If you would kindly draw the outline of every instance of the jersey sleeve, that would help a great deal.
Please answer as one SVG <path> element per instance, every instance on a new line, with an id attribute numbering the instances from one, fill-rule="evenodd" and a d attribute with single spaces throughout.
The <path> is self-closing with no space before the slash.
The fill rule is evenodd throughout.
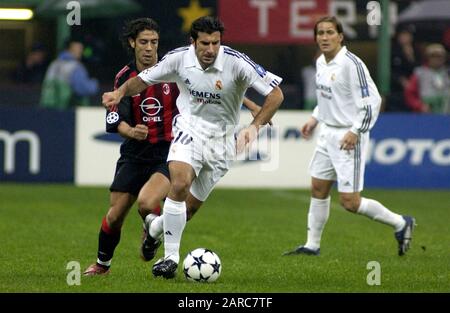
<path id="1" fill-rule="evenodd" d="M 106 116 L 105 120 L 106 124 L 106 131 L 109 133 L 117 133 L 119 124 L 123 121 L 127 122 L 128 124 L 132 125 L 132 118 L 131 97 L 125 97 L 121 99 L 119 104 L 106 112 Z M 121 72 L 119 72 L 114 81 L 114 90 L 120 87 L 127 79 L 125 76 L 121 75 Z"/>
<path id="2" fill-rule="evenodd" d="M 138 75 L 147 85 L 152 85 L 163 82 L 173 82 L 177 80 L 177 67 L 180 63 L 183 55 L 182 53 L 171 54 L 170 52 L 164 56 L 163 59 L 156 64 L 154 66 L 144 70 Z"/>
<path id="3" fill-rule="evenodd" d="M 271 92 L 273 88 L 277 86 L 282 82 L 282 78 L 266 70 L 261 66 L 252 61 L 249 57 L 241 53 L 241 58 L 237 59 L 239 60 L 237 64 L 239 68 L 238 72 L 242 75 L 242 79 L 245 81 L 248 86 L 253 88 L 259 93 L 264 96 L 266 96 Z"/>
<path id="4" fill-rule="evenodd" d="M 381 98 L 367 68 L 364 63 L 357 59 L 348 63 L 349 79 L 352 97 L 356 107 L 356 118 L 351 128 L 351 131 L 356 134 L 364 133 L 371 130 L 375 123 L 378 117 L 381 104 Z"/>

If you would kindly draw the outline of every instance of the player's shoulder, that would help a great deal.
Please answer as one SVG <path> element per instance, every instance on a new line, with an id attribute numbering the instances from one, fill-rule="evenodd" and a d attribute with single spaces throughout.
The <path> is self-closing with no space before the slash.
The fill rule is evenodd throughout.
<path id="1" fill-rule="evenodd" d="M 117 73 L 115 76 L 115 83 L 120 85 L 124 82 L 130 78 L 130 76 L 134 74 L 134 77 L 137 73 L 137 71 L 133 65 L 131 61 L 130 63 L 126 65 L 119 71 Z"/>
<path id="2" fill-rule="evenodd" d="M 243 53 L 228 46 L 222 45 L 221 47 L 223 50 L 224 56 L 229 59 L 232 60 L 245 60 L 245 58 L 250 58 L 244 53 Z"/>
<path id="3" fill-rule="evenodd" d="M 251 68 L 258 69 L 260 66 L 256 63 L 248 56 L 244 53 L 234 49 L 227 46 L 222 45 L 223 53 L 225 62 L 228 64 L 235 65 L 239 68 L 246 67 L 250 66 Z"/>
<path id="4" fill-rule="evenodd" d="M 352 52 L 348 50 L 346 50 L 344 56 L 343 60 L 344 60 L 346 65 L 352 66 L 356 66 L 365 65 L 365 64 L 362 59 Z"/>
<path id="5" fill-rule="evenodd" d="M 163 60 L 167 58 L 172 58 L 181 57 L 190 50 L 189 49 L 190 46 L 184 46 L 172 50 L 166 53 L 162 59 Z"/>

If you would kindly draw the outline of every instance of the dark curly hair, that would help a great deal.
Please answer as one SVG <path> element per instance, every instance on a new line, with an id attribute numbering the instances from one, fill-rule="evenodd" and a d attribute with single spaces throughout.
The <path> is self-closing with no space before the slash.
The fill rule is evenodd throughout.
<path id="1" fill-rule="evenodd" d="M 134 50 L 129 43 L 129 39 L 137 40 L 136 39 L 139 33 L 145 30 L 149 30 L 154 31 L 159 35 L 160 34 L 160 30 L 159 26 L 153 19 L 149 18 L 139 18 L 127 22 L 123 28 L 121 37 L 121 41 L 123 46 L 131 56 L 134 52 Z"/>
<path id="2" fill-rule="evenodd" d="M 225 29 L 224 26 L 223 22 L 221 21 L 216 17 L 209 16 L 205 16 L 197 19 L 193 22 L 191 27 L 190 34 L 193 40 L 197 40 L 199 31 L 200 32 L 204 32 L 210 34 L 214 32 L 219 31 L 221 35 L 222 36 Z"/>

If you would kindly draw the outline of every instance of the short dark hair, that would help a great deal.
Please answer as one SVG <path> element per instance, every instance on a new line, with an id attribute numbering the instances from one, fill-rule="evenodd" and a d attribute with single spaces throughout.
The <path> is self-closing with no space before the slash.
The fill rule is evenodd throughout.
<path id="1" fill-rule="evenodd" d="M 156 21 L 150 18 L 139 18 L 127 22 L 123 28 L 121 39 L 123 47 L 131 54 L 134 52 L 134 49 L 130 46 L 129 39 L 135 40 L 140 33 L 145 30 L 155 31 L 159 36 L 160 30 L 159 26 Z"/>
<path id="2" fill-rule="evenodd" d="M 319 24 L 324 22 L 328 22 L 333 24 L 339 34 L 343 34 L 343 27 L 340 21 L 334 16 L 326 16 L 321 18 L 315 23 L 314 30 L 314 39 L 316 42 L 317 33 L 317 29 Z"/>
<path id="3" fill-rule="evenodd" d="M 224 26 L 223 22 L 217 17 L 209 16 L 204 16 L 197 19 L 192 23 L 190 33 L 191 36 L 194 41 L 197 40 L 199 31 L 200 32 L 204 32 L 210 34 L 215 33 L 213 32 L 219 31 L 221 35 L 222 36 L 225 29 Z"/>

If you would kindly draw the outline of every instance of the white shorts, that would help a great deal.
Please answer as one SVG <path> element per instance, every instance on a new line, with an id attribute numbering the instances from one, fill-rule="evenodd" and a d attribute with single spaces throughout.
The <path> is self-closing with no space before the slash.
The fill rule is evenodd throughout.
<path id="1" fill-rule="evenodd" d="M 214 187 L 220 179 L 226 174 L 235 158 L 236 141 L 233 133 L 228 136 L 218 136 L 212 131 L 205 130 L 205 125 L 196 125 L 196 130 L 193 130 L 179 114 L 174 120 L 173 131 L 174 138 L 172 141 L 168 156 L 167 161 L 180 161 L 190 164 L 194 170 L 196 177 L 193 182 L 190 189 L 191 194 L 200 201 L 205 201 Z M 197 131 L 198 128 L 202 131 Z"/>
<path id="2" fill-rule="evenodd" d="M 338 181 L 338 191 L 348 193 L 359 192 L 363 190 L 364 178 L 365 162 L 369 140 L 369 133 L 360 134 L 358 142 L 353 150 L 348 151 L 340 149 L 340 143 L 344 136 L 349 130 L 349 128 L 337 128 L 321 124 L 317 145 L 310 163 L 309 169 L 312 177 L 324 180 Z"/>

